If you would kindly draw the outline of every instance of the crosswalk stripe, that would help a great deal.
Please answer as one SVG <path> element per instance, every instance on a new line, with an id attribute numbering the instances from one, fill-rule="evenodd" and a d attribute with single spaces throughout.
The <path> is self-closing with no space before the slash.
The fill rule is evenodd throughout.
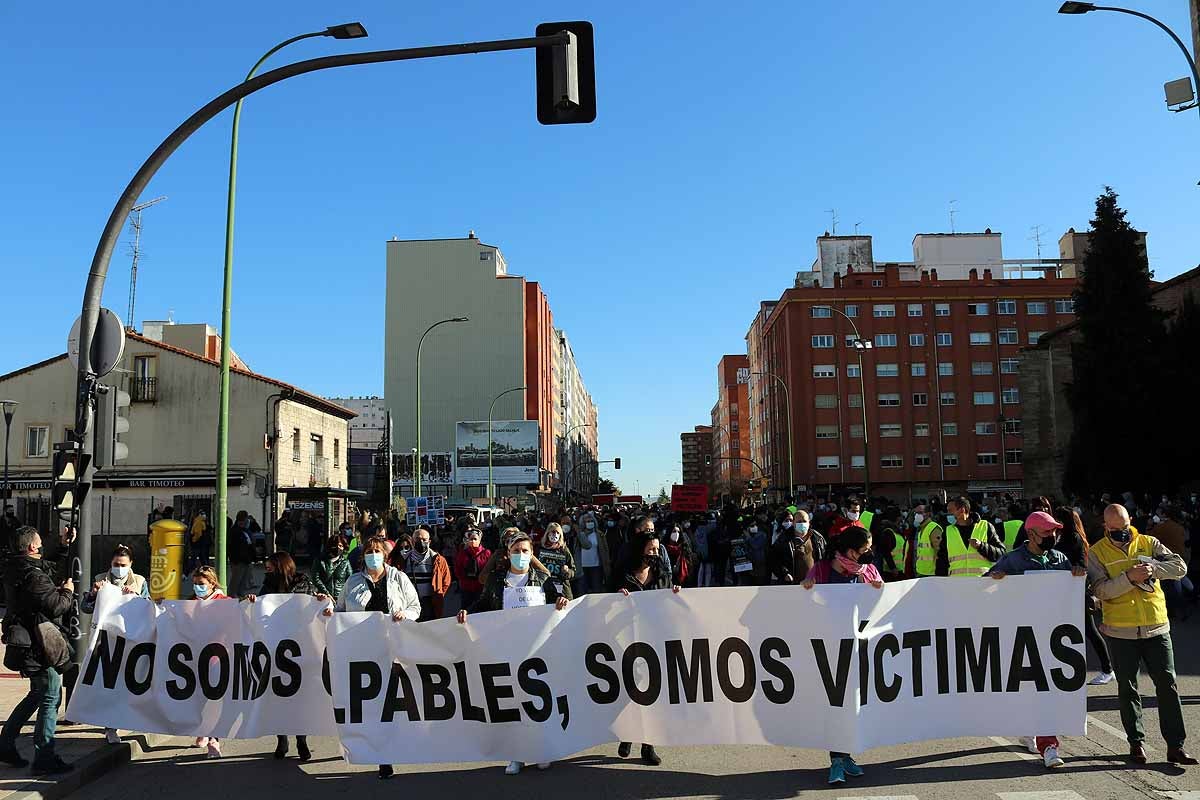
<path id="1" fill-rule="evenodd" d="M 1087 715 L 1087 721 L 1089 725 L 1093 725 L 1105 732 L 1123 741 L 1127 742 L 1127 738 L 1124 731 L 1109 724 L 1099 719 L 1093 715 Z M 1143 746 L 1147 753 L 1152 753 L 1155 751 L 1143 742 Z"/>
<path id="2" fill-rule="evenodd" d="M 1058 790 L 1055 791 L 1000 792 L 996 794 L 1002 800 L 1085 800 L 1082 795 L 1070 790 Z"/>
<path id="3" fill-rule="evenodd" d="M 1013 751 L 1013 755 L 1025 760 L 1038 761 L 1042 759 L 1027 752 L 1025 747 L 1019 743 L 1015 743 L 1001 737 L 994 736 L 989 737 L 992 742 L 1006 748 L 1017 748 Z"/>

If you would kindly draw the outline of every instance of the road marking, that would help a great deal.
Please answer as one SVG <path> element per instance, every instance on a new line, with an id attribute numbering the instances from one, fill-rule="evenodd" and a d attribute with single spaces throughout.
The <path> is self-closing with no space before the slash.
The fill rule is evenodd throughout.
<path id="1" fill-rule="evenodd" d="M 1118 738 L 1128 744 L 1126 735 L 1124 731 L 1109 724 L 1099 719 L 1093 715 L 1087 715 L 1087 721 L 1089 725 L 1093 725 L 1116 738 Z M 1148 754 L 1155 751 L 1143 742 L 1143 747 Z"/>
<path id="2" fill-rule="evenodd" d="M 845 796 L 837 798 L 837 800 L 920 800 L 916 795 L 893 795 L 889 796 Z"/>
<path id="3" fill-rule="evenodd" d="M 1024 745 L 1012 742 L 1001 737 L 993 736 L 988 738 L 994 743 L 1006 748 L 1017 748 L 1011 752 L 1012 754 L 1022 759 L 1032 761 L 1042 761 L 1040 757 L 1029 753 Z"/>
<path id="4" fill-rule="evenodd" d="M 997 795 L 1001 800 L 1085 800 L 1082 795 L 1070 790 L 1060 790 L 1058 791 L 999 792 Z"/>
<path id="5" fill-rule="evenodd" d="M 1160 791 L 1158 793 L 1168 800 L 1200 800 L 1200 791 Z"/>

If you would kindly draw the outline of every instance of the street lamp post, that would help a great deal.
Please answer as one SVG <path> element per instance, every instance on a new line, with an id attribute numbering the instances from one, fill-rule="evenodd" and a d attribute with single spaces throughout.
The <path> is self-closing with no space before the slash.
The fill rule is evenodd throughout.
<path id="1" fill-rule="evenodd" d="M 778 376 L 771 372 L 761 371 L 752 374 L 771 378 L 778 382 L 784 391 L 785 405 L 787 416 L 788 456 L 788 466 L 789 488 L 787 494 L 790 497 L 795 488 L 794 471 L 792 425 L 792 409 L 790 403 L 790 395 L 786 383 Z"/>
<path id="2" fill-rule="evenodd" d="M 523 385 L 505 390 L 493 398 L 489 407 L 488 428 L 488 496 L 489 500 L 493 506 L 497 505 L 495 498 L 495 491 L 493 477 L 493 442 L 492 435 L 493 415 L 495 403 L 502 397 L 510 393 L 527 390 L 527 386 Z"/>
<path id="3" fill-rule="evenodd" d="M 219 577 L 223 583 L 226 576 L 226 554 L 225 521 L 228 511 L 228 436 L 231 353 L 230 335 L 231 317 L 233 253 L 233 240 L 240 118 L 243 100 L 238 98 L 234 108 L 230 153 L 225 237 L 221 329 L 220 388 L 217 437 L 216 502 L 215 518 L 217 551 L 216 555 Z M 283 41 L 266 52 L 254 65 L 247 75 L 246 81 L 253 79 L 258 70 L 269 57 L 290 44 L 306 39 L 326 36 L 338 39 L 362 38 L 368 35 L 362 23 L 354 22 L 330 27 L 322 31 L 302 34 Z"/>
<path id="4" fill-rule="evenodd" d="M 418 347 L 416 353 L 416 372 L 415 376 L 416 398 L 415 414 L 416 418 L 416 447 L 414 457 L 414 497 L 421 497 L 421 439 L 422 435 L 421 422 L 421 357 L 423 345 L 426 336 L 436 328 L 444 324 L 469 322 L 469 317 L 455 317 L 441 320 L 429 326 L 419 339 Z"/>
<path id="5" fill-rule="evenodd" d="M 1171 37 L 1183 54 L 1191 72 L 1195 91 L 1200 93 L 1200 75 L 1194 57 L 1182 40 L 1169 26 L 1152 16 L 1136 10 L 1118 7 L 1101 6 L 1085 2 L 1068 2 L 1063 3 L 1057 13 L 1069 15 L 1080 15 L 1095 11 L 1107 11 L 1125 14 L 1141 18 L 1155 25 Z"/>
<path id="6" fill-rule="evenodd" d="M 5 446 L 3 480 L 3 503 L 7 503 L 10 494 L 9 473 L 9 440 L 12 421 L 18 401 L 2 400 L 0 404 L 3 408 L 3 413 L 5 425 Z M 4 510 L 0 508 L 0 514 Z"/>
<path id="7" fill-rule="evenodd" d="M 870 470 L 871 464 L 869 442 L 870 438 L 867 409 L 867 399 L 865 391 L 865 380 L 863 366 L 863 353 L 873 348 L 872 342 L 862 338 L 853 319 L 842 311 L 832 306 L 824 305 L 813 307 L 828 309 L 844 318 L 850 325 L 854 334 L 853 346 L 856 351 L 859 369 L 859 375 L 864 447 L 864 495 L 870 497 Z"/>

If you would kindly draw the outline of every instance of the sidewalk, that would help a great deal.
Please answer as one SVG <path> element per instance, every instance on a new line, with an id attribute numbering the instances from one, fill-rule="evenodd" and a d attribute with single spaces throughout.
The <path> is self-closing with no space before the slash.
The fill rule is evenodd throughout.
<path id="1" fill-rule="evenodd" d="M 56 751 L 66 761 L 76 766 L 71 772 L 60 776 L 34 777 L 28 767 L 18 768 L 0 764 L 0 800 L 58 800 L 83 785 L 138 757 L 145 751 L 169 738 L 155 735 L 128 735 L 119 746 L 106 743 L 102 729 L 89 725 L 76 725 L 65 727 L 59 725 L 56 734 Z M 27 680 L 0 667 L 0 708 L 4 719 L 29 690 Z M 17 747 L 24 757 L 32 761 L 31 720 L 17 740 Z M 4 648 L 0 644 L 0 662 Z M 64 709 L 60 709 L 61 720 Z"/>

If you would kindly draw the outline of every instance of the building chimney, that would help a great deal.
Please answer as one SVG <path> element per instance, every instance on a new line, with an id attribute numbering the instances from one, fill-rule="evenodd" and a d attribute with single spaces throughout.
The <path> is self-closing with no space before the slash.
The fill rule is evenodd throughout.
<path id="1" fill-rule="evenodd" d="M 468 239 L 473 239 L 471 240 L 477 239 L 476 232 L 472 229 L 473 230 L 469 230 L 468 237 Z"/>
<path id="2" fill-rule="evenodd" d="M 978 281 L 978 272 L 977 268 L 970 268 L 969 271 L 969 280 L 975 282 L 973 281 Z"/>
<path id="3" fill-rule="evenodd" d="M 993 278 L 991 269 L 984 269 L 984 282 L 990 282 Z"/>
<path id="4" fill-rule="evenodd" d="M 938 278 L 938 274 L 936 268 L 930 270 L 930 280 L 933 282 L 937 282 Z"/>

